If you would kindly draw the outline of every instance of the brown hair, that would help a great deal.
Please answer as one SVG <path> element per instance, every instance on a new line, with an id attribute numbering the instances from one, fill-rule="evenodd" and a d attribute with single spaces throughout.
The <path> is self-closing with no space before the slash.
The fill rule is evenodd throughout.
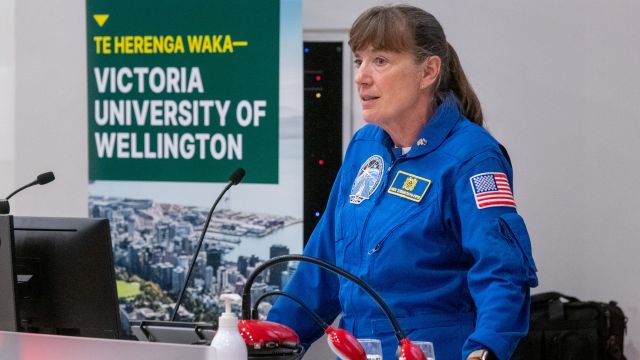
<path id="1" fill-rule="evenodd" d="M 351 28 L 350 33 L 349 45 L 354 52 L 370 46 L 377 50 L 383 50 L 397 52 L 410 52 L 414 54 L 417 62 L 422 62 L 430 56 L 437 56 L 441 58 L 442 62 L 440 73 L 434 92 L 437 101 L 441 102 L 448 92 L 452 91 L 459 99 L 461 110 L 465 116 L 473 122 L 482 126 L 483 122 L 483 117 L 480 103 L 465 75 L 456 52 L 447 41 L 441 25 L 433 15 L 417 7 L 406 5 L 389 5 L 374 7 L 366 11 L 357 18 Z"/>

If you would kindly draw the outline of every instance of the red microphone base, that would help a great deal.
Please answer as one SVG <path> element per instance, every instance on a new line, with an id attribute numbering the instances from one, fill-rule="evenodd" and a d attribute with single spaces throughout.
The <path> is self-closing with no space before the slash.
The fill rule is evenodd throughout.
<path id="1" fill-rule="evenodd" d="M 259 320 L 240 320 L 238 323 L 238 329 L 246 344 L 249 350 L 278 349 L 298 349 L 300 342 L 298 335 L 290 328 L 284 325 L 274 322 Z"/>
<path id="2" fill-rule="evenodd" d="M 427 360 L 425 355 L 419 347 L 411 342 L 407 337 L 401 341 L 401 344 L 398 350 L 398 359 L 403 360 Z"/>
<path id="3" fill-rule="evenodd" d="M 327 341 L 329 346 L 334 353 L 342 359 L 347 360 L 366 360 L 366 354 L 362 346 L 352 334 L 345 330 L 341 329 L 336 329 L 330 326 L 324 331 L 327 335 Z"/>

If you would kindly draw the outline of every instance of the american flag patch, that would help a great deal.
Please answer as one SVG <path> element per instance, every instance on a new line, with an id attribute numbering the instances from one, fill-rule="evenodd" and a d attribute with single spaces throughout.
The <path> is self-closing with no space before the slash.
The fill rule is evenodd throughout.
<path id="1" fill-rule="evenodd" d="M 478 209 L 499 206 L 504 206 L 517 207 L 506 175 L 507 174 L 495 172 L 488 172 L 475 175 L 470 178 L 471 183 L 474 196 Z"/>

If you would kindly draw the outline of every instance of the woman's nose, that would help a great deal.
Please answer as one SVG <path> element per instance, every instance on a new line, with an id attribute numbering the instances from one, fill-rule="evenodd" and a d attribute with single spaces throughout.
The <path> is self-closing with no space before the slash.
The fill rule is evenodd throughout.
<path id="1" fill-rule="evenodd" d="M 371 78 L 370 73 L 368 68 L 365 64 L 361 64 L 360 67 L 356 68 L 356 71 L 354 79 L 356 85 L 369 85 L 371 82 Z"/>

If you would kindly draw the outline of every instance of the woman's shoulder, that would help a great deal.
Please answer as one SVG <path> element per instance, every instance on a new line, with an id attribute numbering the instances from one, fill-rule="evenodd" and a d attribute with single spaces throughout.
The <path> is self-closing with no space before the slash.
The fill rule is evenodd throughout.
<path id="1" fill-rule="evenodd" d="M 484 128 L 466 119 L 455 125 L 447 138 L 441 146 L 441 151 L 463 162 L 467 161 L 482 154 L 493 154 L 503 157 L 499 142 Z"/>

